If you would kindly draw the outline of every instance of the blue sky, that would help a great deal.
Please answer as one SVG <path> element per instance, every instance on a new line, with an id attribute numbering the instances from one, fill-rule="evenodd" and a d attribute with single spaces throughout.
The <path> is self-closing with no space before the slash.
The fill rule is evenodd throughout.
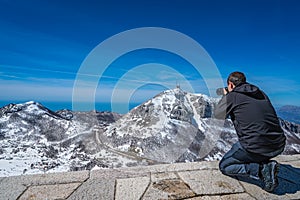
<path id="1" fill-rule="evenodd" d="M 242 1 L 224 0 L 185 0 L 162 1 L 158 0 L 144 1 L 84 1 L 58 0 L 40 1 L 36 0 L 18 1 L 0 0 L 0 100 L 4 102 L 19 102 L 31 100 L 42 102 L 71 102 L 74 83 L 77 73 L 83 62 L 92 50 L 102 42 L 115 35 L 127 30 L 144 27 L 161 27 L 177 31 L 184 34 L 198 42 L 208 53 L 216 65 L 223 79 L 227 78 L 228 74 L 233 71 L 243 71 L 246 75 L 249 82 L 257 85 L 269 95 L 274 105 L 300 105 L 300 81 L 299 77 L 300 49 L 300 2 L 296 0 L 248 0 Z M 156 49 L 142 49 L 122 55 L 111 64 L 102 75 L 95 96 L 95 102 L 110 102 L 114 88 L 121 78 L 126 78 L 128 86 L 132 82 L 139 82 L 141 86 L 131 97 L 131 102 L 142 102 L 169 86 L 176 85 L 177 78 L 171 77 L 169 72 L 161 72 L 168 74 L 159 78 L 162 84 L 151 84 L 151 71 L 145 70 L 133 70 L 138 74 L 126 76 L 133 68 L 149 63 L 158 63 L 170 67 L 187 79 L 194 88 L 195 92 L 208 94 L 208 90 L 202 78 L 188 61 L 172 53 Z"/>

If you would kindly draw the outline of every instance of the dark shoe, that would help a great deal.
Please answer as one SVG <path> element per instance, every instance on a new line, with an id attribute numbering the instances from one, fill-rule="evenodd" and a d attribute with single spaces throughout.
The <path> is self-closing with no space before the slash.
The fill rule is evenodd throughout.
<path id="1" fill-rule="evenodd" d="M 263 167 L 261 171 L 261 174 L 263 182 L 263 189 L 268 192 L 273 192 L 276 187 L 278 186 L 278 182 L 277 175 L 279 168 L 279 164 L 275 161 L 270 161 L 269 163 L 265 164 L 263 164 Z"/>

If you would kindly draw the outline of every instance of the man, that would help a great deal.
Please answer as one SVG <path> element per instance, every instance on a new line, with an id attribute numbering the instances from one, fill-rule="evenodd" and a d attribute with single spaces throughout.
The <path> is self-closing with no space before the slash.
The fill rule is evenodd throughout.
<path id="1" fill-rule="evenodd" d="M 284 150 L 286 137 L 280 125 L 275 111 L 269 99 L 266 94 L 254 85 L 247 83 L 245 75 L 240 72 L 234 72 L 229 75 L 227 82 L 228 87 L 223 91 L 224 95 L 216 107 L 214 113 L 216 118 L 223 119 L 229 115 L 231 120 L 232 120 L 238 136 L 238 142 L 233 145 L 230 151 L 227 152 L 219 163 L 219 167 L 222 173 L 229 176 L 236 177 L 244 176 L 263 181 L 263 189 L 271 193 L 278 186 L 277 174 L 279 166 L 276 161 L 271 161 L 270 159 L 278 155 Z"/>

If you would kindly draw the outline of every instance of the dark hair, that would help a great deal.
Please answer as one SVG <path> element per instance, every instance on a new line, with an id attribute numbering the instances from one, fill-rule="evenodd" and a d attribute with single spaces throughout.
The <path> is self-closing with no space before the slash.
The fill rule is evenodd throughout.
<path id="1" fill-rule="evenodd" d="M 244 74 L 244 73 L 236 71 L 237 72 L 233 72 L 228 76 L 227 80 L 227 84 L 229 84 L 229 81 L 233 83 L 236 87 L 237 86 L 241 84 L 246 82 L 246 78 Z"/>

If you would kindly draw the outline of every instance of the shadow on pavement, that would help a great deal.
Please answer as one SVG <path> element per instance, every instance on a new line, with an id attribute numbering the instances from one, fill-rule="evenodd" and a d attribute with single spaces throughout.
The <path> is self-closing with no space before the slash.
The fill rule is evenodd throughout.
<path id="1" fill-rule="evenodd" d="M 271 193 L 278 195 L 293 194 L 299 191 L 300 191 L 300 168 L 296 168 L 290 165 L 280 164 L 280 166 L 278 176 L 278 180 L 279 184 L 278 187 Z M 248 178 L 239 178 L 240 181 L 242 181 L 256 185 L 260 187 L 262 187 L 262 181 L 250 179 Z"/>
<path id="2" fill-rule="evenodd" d="M 279 186 L 275 189 L 274 194 L 280 195 L 289 194 L 293 194 L 300 190 L 300 168 L 296 168 L 290 165 L 288 165 L 280 164 L 280 169 L 278 175 Z"/>

